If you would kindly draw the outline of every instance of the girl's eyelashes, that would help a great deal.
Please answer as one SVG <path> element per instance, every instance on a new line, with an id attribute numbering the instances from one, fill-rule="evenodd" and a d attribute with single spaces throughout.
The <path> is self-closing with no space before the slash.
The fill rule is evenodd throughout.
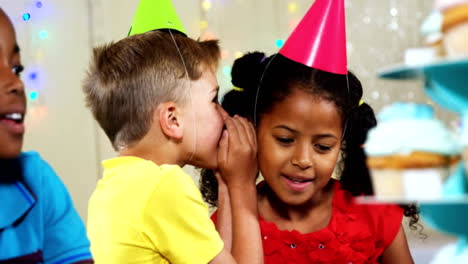
<path id="1" fill-rule="evenodd" d="M 320 143 L 312 143 L 312 145 L 317 153 L 319 153 L 323 154 L 328 153 L 333 150 L 333 149 L 336 145 L 336 143 L 328 142 L 324 142 Z M 281 135 L 282 136 L 278 135 L 277 136 L 273 135 L 275 141 L 281 145 L 284 146 L 291 146 L 296 143 L 298 139 L 297 138 L 293 136 Z"/>
<path id="2" fill-rule="evenodd" d="M 332 148 L 331 146 L 320 144 L 316 144 L 315 146 L 317 150 L 321 153 L 325 153 L 329 152 Z"/>
<path id="3" fill-rule="evenodd" d="M 22 65 L 17 65 L 12 67 L 12 72 L 19 77 L 22 72 L 23 72 L 24 68 Z"/>
<path id="4" fill-rule="evenodd" d="M 276 141 L 284 145 L 293 143 L 294 141 L 294 139 L 293 138 L 283 137 L 275 137 Z"/>

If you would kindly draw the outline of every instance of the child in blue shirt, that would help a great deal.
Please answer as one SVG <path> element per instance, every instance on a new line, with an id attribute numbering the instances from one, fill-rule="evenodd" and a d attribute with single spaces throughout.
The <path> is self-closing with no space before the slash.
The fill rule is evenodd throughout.
<path id="1" fill-rule="evenodd" d="M 20 51 L 17 44 L 13 25 L 0 7 L 0 205 L 0 263 L 61 263 L 93 263 L 84 226 L 73 205 L 71 198 L 64 185 L 49 165 L 35 152 L 21 153 L 24 130 L 24 119 L 26 108 L 26 101 L 23 82 L 18 78 L 23 68 L 20 61 Z"/>

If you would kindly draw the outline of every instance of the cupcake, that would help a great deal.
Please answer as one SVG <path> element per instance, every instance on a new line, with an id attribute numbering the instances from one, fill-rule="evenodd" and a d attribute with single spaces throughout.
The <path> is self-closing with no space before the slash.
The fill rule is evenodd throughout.
<path id="1" fill-rule="evenodd" d="M 374 192 L 377 199 L 390 200 L 427 200 L 441 198 L 443 185 L 450 172 L 451 166 L 456 164 L 460 157 L 460 146 L 455 136 L 438 120 L 434 118 L 433 109 L 428 105 L 409 103 L 395 103 L 383 109 L 378 117 L 379 121 L 378 126 L 370 130 L 364 147 L 367 157 L 367 165 L 371 173 Z"/>
<path id="2" fill-rule="evenodd" d="M 443 21 L 442 25 L 443 39 L 445 50 L 448 56 L 455 57 L 464 56 L 468 56 L 468 0 L 435 0 L 435 8 L 443 14 Z"/>

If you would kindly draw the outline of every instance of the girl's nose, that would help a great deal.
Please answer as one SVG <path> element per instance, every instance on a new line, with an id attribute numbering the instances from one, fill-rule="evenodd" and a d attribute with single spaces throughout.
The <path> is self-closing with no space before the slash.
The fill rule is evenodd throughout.
<path id="1" fill-rule="evenodd" d="M 293 165 L 298 167 L 302 170 L 305 170 L 311 167 L 312 167 L 312 162 L 310 150 L 310 146 L 305 146 L 305 143 L 304 146 L 298 147 L 295 152 L 293 157 L 291 161 Z"/>

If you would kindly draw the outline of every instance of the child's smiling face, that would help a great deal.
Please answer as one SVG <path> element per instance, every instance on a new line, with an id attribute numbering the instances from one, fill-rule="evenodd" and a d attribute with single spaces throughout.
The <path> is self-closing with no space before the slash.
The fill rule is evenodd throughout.
<path id="1" fill-rule="evenodd" d="M 294 89 L 285 99 L 275 104 L 272 110 L 262 115 L 257 131 L 259 167 L 265 180 L 278 198 L 287 205 L 303 205 L 318 195 L 329 181 L 336 164 L 341 147 L 342 129 L 342 119 L 334 103 L 299 89 Z"/>
<path id="2" fill-rule="evenodd" d="M 24 127 L 23 121 L 26 109 L 26 101 L 23 83 L 19 78 L 19 74 L 22 69 L 19 50 L 16 40 L 14 29 L 9 19 L 4 12 L 0 8 L 0 158 L 13 158 L 18 156 L 21 150 L 23 141 Z"/>

